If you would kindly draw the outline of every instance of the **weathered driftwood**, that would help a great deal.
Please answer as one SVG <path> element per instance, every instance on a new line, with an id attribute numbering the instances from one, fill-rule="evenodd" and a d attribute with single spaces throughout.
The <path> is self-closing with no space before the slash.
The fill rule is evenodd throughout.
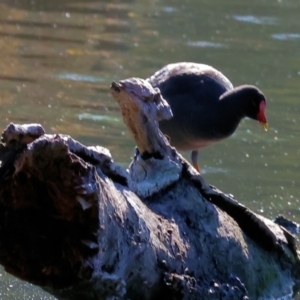
<path id="1" fill-rule="evenodd" d="M 202 178 L 176 151 L 158 129 L 157 120 L 171 116 L 170 108 L 157 91 L 142 79 L 129 79 L 112 85 L 111 89 L 113 96 L 121 107 L 123 118 L 133 135 L 137 145 L 136 155 L 128 170 L 123 169 L 114 163 L 108 150 L 101 147 L 87 147 L 65 135 L 47 135 L 40 125 L 9 125 L 3 133 L 0 149 L 0 261 L 7 271 L 16 276 L 40 286 L 60 299 L 240 299 L 277 298 L 292 294 L 300 278 L 299 257 L 293 236 L 282 227 L 256 214 L 216 188 L 206 185 Z"/>

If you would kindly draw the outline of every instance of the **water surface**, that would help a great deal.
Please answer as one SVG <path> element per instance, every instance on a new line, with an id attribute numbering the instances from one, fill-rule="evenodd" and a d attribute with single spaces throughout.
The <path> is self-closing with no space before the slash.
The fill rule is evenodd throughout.
<path id="1" fill-rule="evenodd" d="M 300 29 L 299 21 L 300 9 L 299 1 L 293 0 L 284 1 L 256 0 L 248 3 L 235 0 L 223 1 L 219 0 L 149 1 L 92 1 L 0 0 L 0 126 L 3 130 L 9 122 L 21 123 L 40 122 L 48 132 L 66 133 L 88 145 L 98 144 L 110 149 L 115 161 L 126 167 L 132 156 L 134 144 L 123 123 L 118 107 L 110 95 L 108 89 L 112 81 L 134 76 L 145 78 L 169 62 L 190 61 L 209 64 L 220 70 L 236 85 L 247 83 L 256 85 L 266 94 L 268 102 L 267 113 L 270 129 L 266 134 L 256 121 L 244 120 L 232 137 L 201 152 L 200 162 L 205 180 L 226 192 L 233 194 L 245 205 L 269 218 L 282 214 L 296 221 L 300 221 L 299 159 L 300 155 L 299 136 Z M 49 295 L 30 285 L 22 283 L 2 271 L 0 279 L 1 299 L 52 299 Z"/>

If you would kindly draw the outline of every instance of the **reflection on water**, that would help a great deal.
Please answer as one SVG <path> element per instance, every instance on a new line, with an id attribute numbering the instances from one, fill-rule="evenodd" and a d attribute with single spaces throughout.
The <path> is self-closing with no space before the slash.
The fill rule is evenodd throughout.
<path id="1" fill-rule="evenodd" d="M 244 204 L 268 217 L 274 217 L 280 213 L 294 220 L 300 220 L 299 163 L 300 152 L 299 139 L 299 85 L 300 75 L 299 52 L 300 47 L 299 4 L 296 0 L 274 1 L 268 0 L 251 2 L 207 0 L 202 1 L 190 0 L 135 1 L 131 0 L 122 1 L 38 0 L 2 0 L 0 4 L 0 125 L 3 129 L 9 122 L 37 122 L 42 124 L 48 132 L 60 132 L 69 134 L 88 145 L 99 144 L 110 149 L 114 160 L 126 167 L 132 155 L 134 144 L 123 123 L 117 106 L 108 91 L 111 82 L 133 76 L 146 78 L 167 63 L 179 61 L 193 61 L 212 65 L 223 72 L 236 85 L 247 83 L 257 85 L 267 96 L 267 114 L 270 130 L 266 133 L 253 121 L 245 120 L 231 138 L 207 149 L 203 149 L 200 154 L 200 161 L 206 181 L 235 196 Z M 1 294 L 2 299 L 34 299 L 51 298 L 41 291 L 22 284 L 2 272 L 0 293 L 8 288 L 11 293 Z"/>

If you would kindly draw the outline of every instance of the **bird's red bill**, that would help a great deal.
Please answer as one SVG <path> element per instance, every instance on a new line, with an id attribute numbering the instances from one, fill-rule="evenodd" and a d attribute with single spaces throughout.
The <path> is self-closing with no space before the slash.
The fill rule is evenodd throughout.
<path id="1" fill-rule="evenodd" d="M 261 101 L 259 108 L 259 111 L 257 115 L 257 120 L 261 123 L 265 130 L 267 130 L 268 126 L 267 124 L 267 120 L 265 114 L 266 103 L 265 101 Z"/>

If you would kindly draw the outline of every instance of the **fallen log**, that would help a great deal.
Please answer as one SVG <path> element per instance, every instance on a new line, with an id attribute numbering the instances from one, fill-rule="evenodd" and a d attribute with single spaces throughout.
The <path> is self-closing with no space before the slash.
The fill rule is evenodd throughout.
<path id="1" fill-rule="evenodd" d="M 132 78 L 112 84 L 111 92 L 121 109 L 124 121 L 134 137 L 137 147 L 135 156 L 127 171 L 115 164 L 108 150 L 100 146 L 87 147 L 74 140 L 70 136 L 58 134 L 48 135 L 39 124 L 23 125 L 10 124 L 3 132 L 0 150 L 0 262 L 10 274 L 41 287 L 59 299 L 148 299 L 250 299 L 290 297 L 296 292 L 300 275 L 299 255 L 294 236 L 281 226 L 251 211 L 232 197 L 205 183 L 202 177 L 178 154 L 158 128 L 158 120 L 172 116 L 169 106 L 157 90 L 152 88 L 149 83 L 141 79 Z"/>

